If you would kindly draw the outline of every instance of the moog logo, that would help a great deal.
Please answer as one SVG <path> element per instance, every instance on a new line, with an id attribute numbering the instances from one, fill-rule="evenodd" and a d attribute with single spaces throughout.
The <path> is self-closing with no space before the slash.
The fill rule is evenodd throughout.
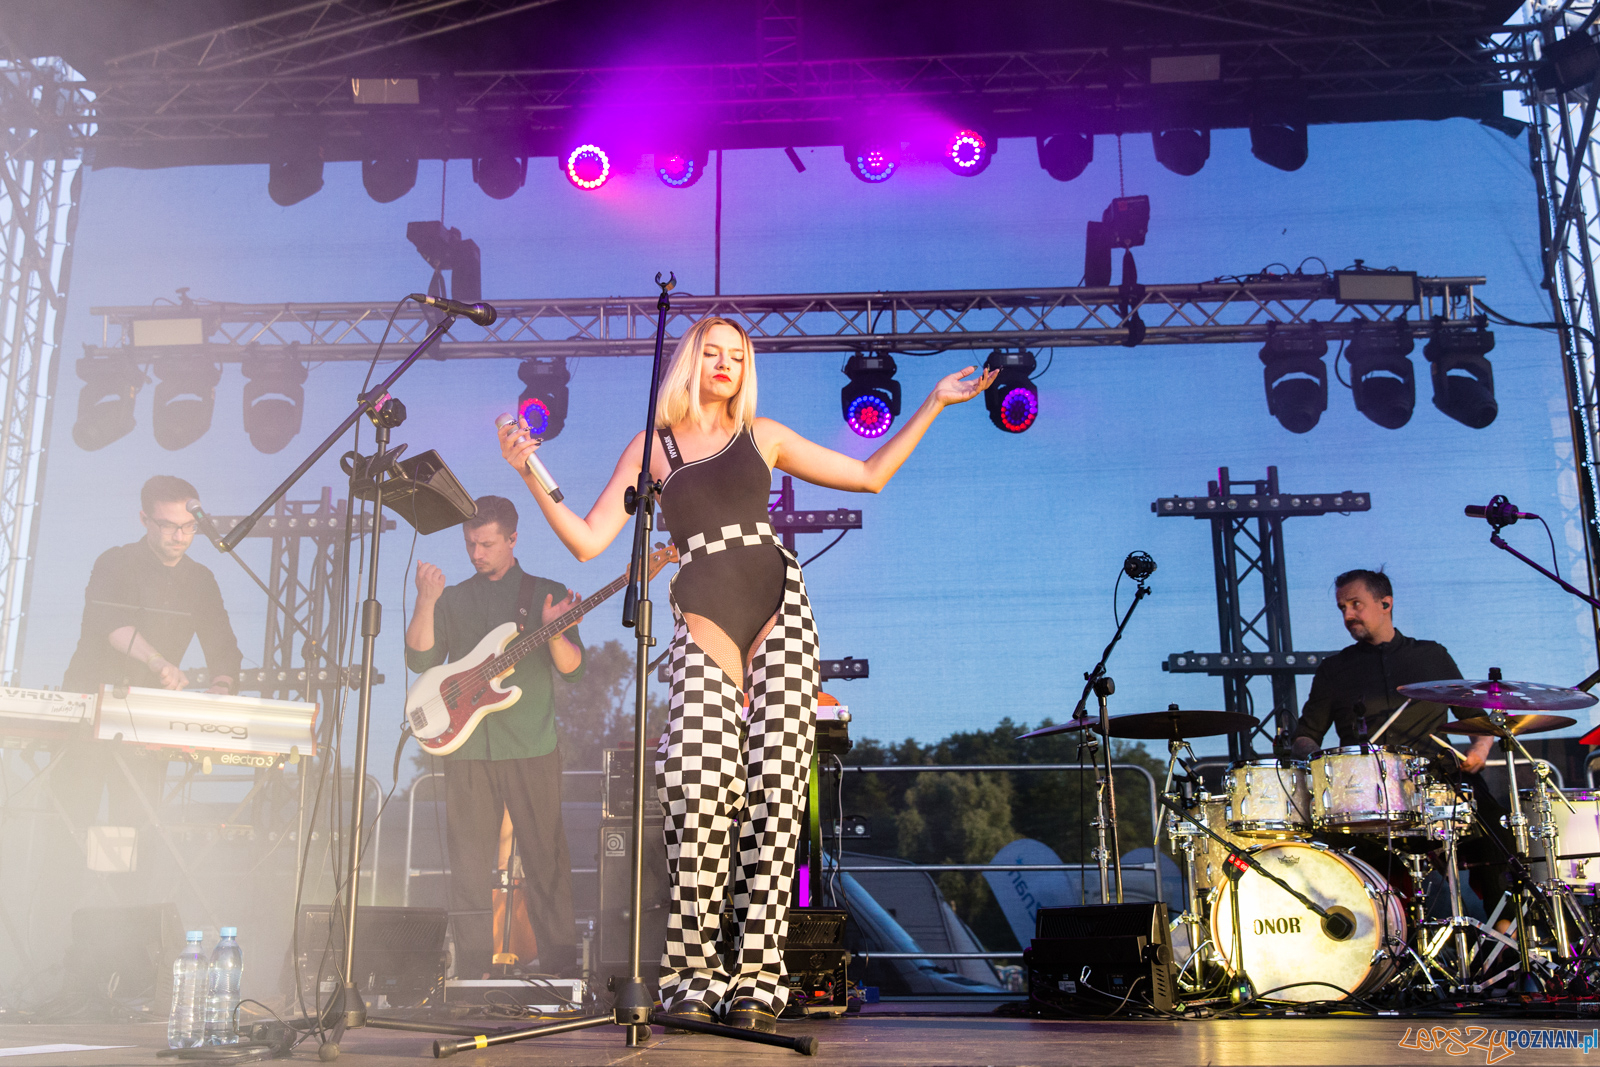
<path id="1" fill-rule="evenodd" d="M 248 739 L 249 735 L 248 727 L 241 725 L 230 725 L 211 723 L 169 721 L 169 729 L 174 731 L 197 732 L 208 734 L 219 734 L 241 740 Z"/>
<path id="2" fill-rule="evenodd" d="M 1302 932 L 1300 916 L 1274 919 L 1254 919 L 1253 924 L 1253 931 L 1256 935 L 1298 933 Z"/>

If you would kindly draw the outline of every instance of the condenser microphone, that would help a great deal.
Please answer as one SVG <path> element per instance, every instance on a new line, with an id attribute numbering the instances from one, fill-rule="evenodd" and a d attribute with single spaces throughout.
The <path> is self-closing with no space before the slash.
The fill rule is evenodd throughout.
<path id="1" fill-rule="evenodd" d="M 1142 582 L 1156 571 L 1157 565 L 1149 554 L 1141 551 L 1136 551 L 1129 554 L 1125 559 L 1123 566 L 1123 570 L 1126 575 L 1135 581 Z"/>
<path id="2" fill-rule="evenodd" d="M 437 297 L 425 294 L 413 293 L 408 298 L 419 303 L 442 310 L 449 314 L 466 318 L 481 326 L 487 326 L 495 322 L 498 316 L 494 307 L 488 303 L 480 302 L 468 305 L 442 297 Z"/>
<path id="3" fill-rule="evenodd" d="M 1355 933 L 1355 924 L 1349 917 L 1337 911 L 1329 911 L 1321 919 L 1321 927 L 1324 933 L 1334 941 L 1345 941 Z"/>
<path id="4" fill-rule="evenodd" d="M 222 544 L 222 535 L 211 518 L 204 510 L 199 499 L 191 498 L 185 502 L 185 508 L 195 520 L 202 533 L 221 551 L 226 551 Z"/>
<path id="5" fill-rule="evenodd" d="M 534 452 L 528 456 L 526 462 L 527 469 L 555 502 L 562 502 L 563 495 L 556 482 Z M 514 415 L 506 413 L 497 417 L 495 421 L 497 428 L 502 428 L 517 421 Z"/>
<path id="6" fill-rule="evenodd" d="M 1511 525 L 1520 519 L 1539 520 L 1539 515 L 1517 511 L 1505 496 L 1497 495 L 1485 506 L 1470 505 L 1465 507 L 1464 513 L 1467 517 L 1482 518 L 1497 526 Z"/>

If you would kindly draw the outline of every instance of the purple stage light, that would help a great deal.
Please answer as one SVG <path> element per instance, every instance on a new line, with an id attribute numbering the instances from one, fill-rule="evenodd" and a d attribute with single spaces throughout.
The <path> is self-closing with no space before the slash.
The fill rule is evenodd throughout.
<path id="1" fill-rule="evenodd" d="M 519 418 L 527 424 L 531 436 L 542 436 L 550 426 L 550 414 L 549 409 L 543 401 L 536 397 L 530 397 L 522 401 L 519 406 L 518 413 Z"/>
<path id="2" fill-rule="evenodd" d="M 982 133 L 970 128 L 963 128 L 954 132 L 946 139 L 940 160 L 953 173 L 964 176 L 974 176 L 986 169 L 993 155 L 991 143 Z"/>
<path id="3" fill-rule="evenodd" d="M 593 144 L 584 144 L 571 149 L 564 157 L 563 170 L 568 180 L 576 187 L 588 191 L 598 189 L 611 177 L 612 165 L 608 155 L 601 147 Z"/>
<path id="4" fill-rule="evenodd" d="M 1022 433 L 1029 429 L 1036 420 L 1038 412 L 1038 401 L 1036 392 L 1028 386 L 1015 386 L 1006 392 L 999 404 L 999 420 L 1003 430 L 1013 433 Z"/>
<path id="5" fill-rule="evenodd" d="M 868 439 L 882 437 L 893 425 L 894 417 L 886 400 L 875 394 L 866 394 L 856 398 L 849 404 L 846 415 L 847 425 L 857 434 Z"/>
<path id="6" fill-rule="evenodd" d="M 692 156 L 678 152 L 657 153 L 654 158 L 656 175 L 663 184 L 673 188 L 686 188 L 696 183 L 704 173 L 705 165 L 703 161 Z"/>
<path id="7" fill-rule="evenodd" d="M 881 183 L 891 177 L 898 168 L 900 161 L 900 147 L 898 142 L 875 140 L 846 145 L 843 150 L 852 171 L 859 180 L 870 183 Z"/>

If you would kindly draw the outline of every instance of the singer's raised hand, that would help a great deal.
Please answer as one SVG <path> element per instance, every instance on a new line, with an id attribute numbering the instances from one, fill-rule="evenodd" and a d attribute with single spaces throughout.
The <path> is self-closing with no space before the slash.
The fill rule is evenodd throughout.
<path id="1" fill-rule="evenodd" d="M 998 375 L 998 369 L 988 369 L 977 378 L 967 382 L 964 378 L 979 368 L 970 365 L 961 371 L 948 375 L 939 381 L 929 396 L 943 407 L 970 401 L 990 386 Z"/>
<path id="2" fill-rule="evenodd" d="M 499 443 L 503 458 L 524 479 L 530 477 L 528 470 L 527 459 L 536 452 L 542 441 L 530 435 L 526 422 L 520 418 L 498 428 Z"/>

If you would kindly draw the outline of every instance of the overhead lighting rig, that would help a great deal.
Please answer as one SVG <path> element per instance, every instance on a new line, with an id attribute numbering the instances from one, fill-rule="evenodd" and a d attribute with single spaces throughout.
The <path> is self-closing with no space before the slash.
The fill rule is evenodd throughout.
<path id="1" fill-rule="evenodd" d="M 566 365 L 566 360 L 560 357 L 549 359 L 534 358 L 523 361 L 518 368 L 518 375 L 525 387 L 519 400 L 518 415 L 526 424 L 531 435 L 548 441 L 559 435 L 563 428 L 568 413 L 570 372 Z"/>
<path id="2" fill-rule="evenodd" d="M 1483 429 L 1493 423 L 1499 411 L 1494 391 L 1493 370 L 1485 355 L 1495 347 L 1495 335 L 1486 328 L 1486 317 L 1479 315 L 1474 329 L 1437 325 L 1432 336 L 1424 347 L 1424 355 L 1431 365 L 1434 405 L 1447 416 L 1473 429 Z"/>
<path id="3" fill-rule="evenodd" d="M 1015 351 L 997 350 L 991 352 L 984 365 L 986 370 L 999 370 L 996 379 L 985 391 L 985 405 L 992 423 L 998 428 L 1008 433 L 1019 434 L 1029 429 L 1036 420 L 1039 410 L 1037 389 L 1031 377 L 1036 368 L 1036 359 L 1032 353 L 1020 349 Z"/>
<path id="4" fill-rule="evenodd" d="M 1268 338 L 1259 355 L 1264 367 L 1264 381 L 1269 411 L 1287 431 L 1298 434 L 1306 433 L 1316 426 L 1328 404 L 1328 386 L 1327 369 L 1323 360 L 1329 344 L 1320 325 L 1293 331 L 1278 329 L 1275 324 L 1268 327 Z"/>
<path id="5" fill-rule="evenodd" d="M 859 436 L 877 439 L 887 433 L 901 412 L 901 384 L 894 378 L 898 368 L 892 356 L 882 351 L 868 354 L 856 353 L 847 360 L 844 371 L 850 382 L 841 389 L 841 410 L 847 425 Z"/>
<path id="6" fill-rule="evenodd" d="M 1357 409 L 1372 422 L 1389 429 L 1399 429 L 1408 423 L 1414 410 L 1415 398 L 1414 368 L 1408 356 L 1415 346 L 1409 323 L 1400 320 L 1391 322 L 1367 322 L 1360 325 L 1344 351 L 1350 368 L 1352 392 Z"/>
<path id="7" fill-rule="evenodd" d="M 79 396 L 77 417 L 71 432 L 76 444 L 87 451 L 97 451 L 131 432 L 135 426 L 135 403 L 138 391 L 150 380 L 132 356 L 119 353 L 106 356 L 80 358 L 76 364 L 76 372 L 85 383 Z"/>

